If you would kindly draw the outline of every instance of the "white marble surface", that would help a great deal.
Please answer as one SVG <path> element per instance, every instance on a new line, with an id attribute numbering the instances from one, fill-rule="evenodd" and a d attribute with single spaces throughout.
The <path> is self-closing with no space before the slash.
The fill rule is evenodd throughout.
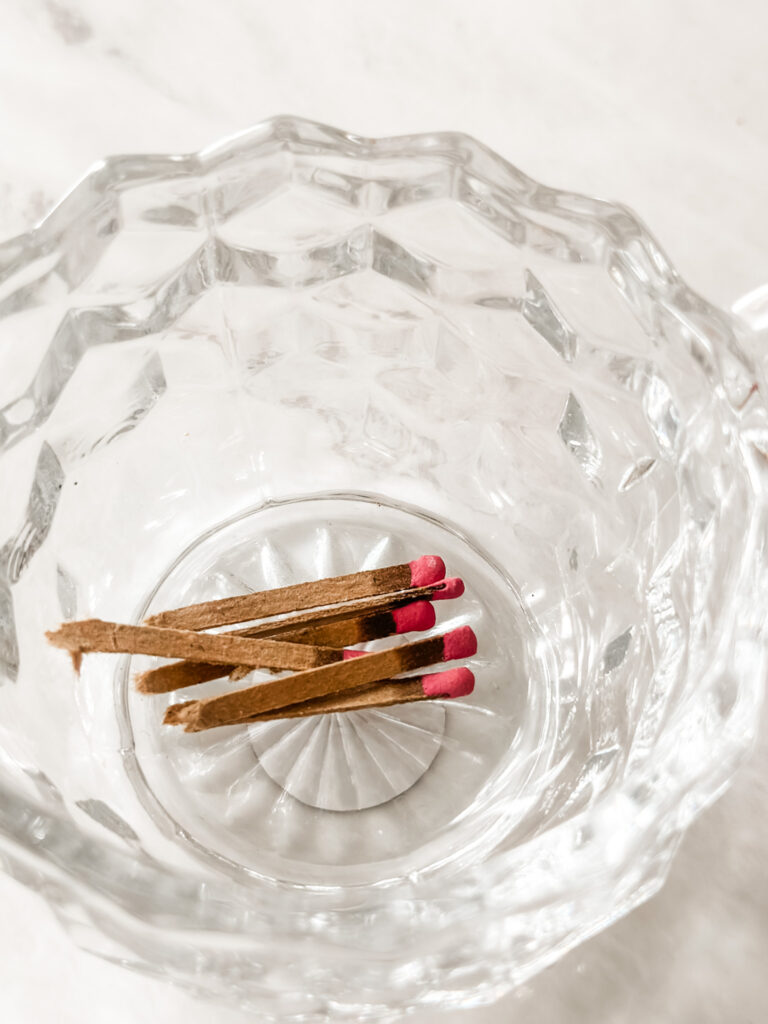
<path id="1" fill-rule="evenodd" d="M 539 0 L 535 5 L 492 0 L 391 0 L 384 6 L 352 0 L 286 0 L 270 5 L 249 0 L 132 0 L 3 0 L 0 41 L 0 237 L 26 228 L 95 158 L 116 151 L 189 151 L 273 113 L 298 113 L 370 135 L 455 127 L 477 135 L 536 177 L 556 185 L 624 200 L 645 218 L 689 281 L 709 298 L 724 305 L 768 279 L 768 10 L 764 0 L 624 0 Z M 693 828 L 661 895 L 496 1007 L 455 1015 L 462 1024 L 595 1024 L 763 1024 L 768 1010 L 768 740 L 765 729 L 758 749 L 727 795 Z M 160 1024 L 245 1024 L 242 1015 L 220 1012 L 161 985 L 87 957 L 70 946 L 41 902 L 14 883 L 0 878 L 0 1019 L 6 1024 L 132 1024 L 148 1015 Z M 422 1014 L 414 1024 L 429 1024 L 437 1018 Z"/>

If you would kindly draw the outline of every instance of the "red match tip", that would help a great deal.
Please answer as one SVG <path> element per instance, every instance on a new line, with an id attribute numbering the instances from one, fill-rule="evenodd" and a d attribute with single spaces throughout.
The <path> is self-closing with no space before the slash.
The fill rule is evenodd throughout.
<path id="1" fill-rule="evenodd" d="M 368 652 L 359 650 L 349 649 L 344 649 L 342 653 L 342 660 L 350 660 L 359 657 L 363 656 Z"/>
<path id="2" fill-rule="evenodd" d="M 430 602 L 425 600 L 420 600 L 393 610 L 392 615 L 395 625 L 397 634 L 413 631 L 420 631 L 432 628 L 436 621 L 436 613 Z"/>
<path id="3" fill-rule="evenodd" d="M 433 697 L 443 696 L 451 699 L 465 696 L 473 692 L 475 680 L 472 671 L 465 667 L 459 667 L 448 671 L 424 675 L 421 679 L 423 692 L 428 696 Z"/>
<path id="4" fill-rule="evenodd" d="M 445 579 L 439 584 L 440 589 L 435 591 L 431 596 L 430 600 L 447 600 L 461 597 L 464 593 L 465 589 L 464 581 L 460 578 L 457 577 Z"/>
<path id="5" fill-rule="evenodd" d="M 440 556 L 426 555 L 410 562 L 411 574 L 411 586 L 416 587 L 427 586 L 443 579 L 445 575 L 445 564 Z"/>
<path id="6" fill-rule="evenodd" d="M 477 639 L 470 626 L 462 626 L 444 635 L 443 640 L 443 662 L 473 656 L 477 651 Z"/>

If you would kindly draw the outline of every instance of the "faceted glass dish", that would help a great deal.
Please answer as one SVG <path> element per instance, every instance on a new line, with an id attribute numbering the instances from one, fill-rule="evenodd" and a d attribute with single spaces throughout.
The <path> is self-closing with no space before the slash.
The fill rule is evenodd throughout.
<path id="1" fill-rule="evenodd" d="M 741 321 L 707 304 L 687 287 L 634 215 L 620 206 L 540 186 L 471 138 L 451 133 L 373 140 L 282 117 L 193 156 L 115 156 L 96 166 L 35 230 L 0 245 L 0 846 L 3 868 L 44 895 L 80 945 L 102 956 L 275 1020 L 383 1019 L 420 1006 L 447 1008 L 490 1002 L 658 890 L 685 827 L 723 790 L 754 735 L 766 664 L 765 493 L 768 447 L 763 370 L 748 355 L 754 339 Z M 476 690 L 468 699 L 185 735 L 159 726 L 166 698 L 138 698 L 129 677 L 148 660 L 88 656 L 80 679 L 42 634 L 69 617 L 139 621 L 149 610 L 401 561 L 438 552 L 468 587 L 456 608 L 439 607 L 438 630 L 469 621 L 480 637 Z"/>

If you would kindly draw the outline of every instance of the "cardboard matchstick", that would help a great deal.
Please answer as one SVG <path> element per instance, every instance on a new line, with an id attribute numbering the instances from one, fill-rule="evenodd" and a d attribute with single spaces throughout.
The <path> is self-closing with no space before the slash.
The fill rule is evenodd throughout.
<path id="1" fill-rule="evenodd" d="M 250 665 L 254 668 L 304 670 L 337 661 L 342 655 L 338 650 L 274 640 L 201 633 L 147 626 L 130 626 L 93 619 L 63 624 L 58 631 L 48 632 L 46 636 L 52 645 L 69 651 L 77 671 L 83 654 L 99 652 L 155 655 L 223 665 Z"/>
<path id="2" fill-rule="evenodd" d="M 313 607 L 324 606 L 371 596 L 408 590 L 436 583 L 445 577 L 445 566 L 443 560 L 437 556 L 424 556 L 404 564 L 361 572 L 197 604 L 156 614 L 145 620 L 148 625 L 198 630 L 258 619 Z"/>
<path id="3" fill-rule="evenodd" d="M 440 699 L 453 699 L 471 694 L 474 688 L 474 676 L 470 669 L 462 667 L 437 673 L 433 673 L 396 680 L 387 680 L 360 691 L 339 695 L 335 694 L 263 713 L 241 721 L 251 723 L 359 710 L 371 710 L 412 702 Z"/>

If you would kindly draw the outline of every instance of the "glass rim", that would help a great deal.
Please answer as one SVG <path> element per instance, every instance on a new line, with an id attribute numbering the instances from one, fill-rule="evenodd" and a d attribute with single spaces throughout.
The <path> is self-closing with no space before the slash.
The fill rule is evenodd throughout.
<path id="1" fill-rule="evenodd" d="M 651 815 L 634 814 L 637 788 L 648 780 L 636 775 L 602 794 L 593 806 L 510 849 L 498 848 L 479 863 L 463 857 L 454 892 L 446 898 L 444 873 L 427 871 L 424 876 L 367 887 L 368 907 L 400 923 L 412 900 L 440 903 L 440 923 L 428 914 L 409 926 L 406 946 L 416 948 L 471 916 L 474 924 L 528 911 L 534 894 L 529 865 L 537 861 L 546 884 L 536 892 L 536 900 L 565 901 L 594 895 L 596 877 L 600 879 L 605 921 L 614 919 L 655 892 L 683 831 L 721 792 L 750 742 L 749 729 L 743 734 L 721 737 L 719 750 L 697 779 L 674 774 L 675 730 L 665 734 L 664 755 L 655 764 L 664 797 Z M 484 144 L 461 132 L 440 132 L 370 139 L 303 119 L 283 116 L 269 119 L 188 155 L 114 155 L 96 163 L 34 228 L 0 244 L 0 283 L 26 263 L 45 256 L 62 230 L 79 219 L 84 195 L 94 200 L 110 190 L 122 191 L 150 181 L 211 173 L 229 161 L 258 157 L 278 148 L 306 155 L 333 155 L 362 160 L 396 160 L 430 156 L 502 191 L 510 200 L 521 201 L 574 223 L 598 226 L 610 251 L 632 253 L 628 266 L 640 288 L 676 309 L 692 309 L 723 326 L 740 358 L 751 365 L 740 341 L 743 326 L 733 315 L 707 303 L 684 282 L 638 217 L 623 205 L 538 184 Z M 8 872 L 42 890 L 55 903 L 68 899 L 89 905 L 96 916 L 111 918 L 113 929 L 128 932 L 137 924 L 167 933 L 194 933 L 200 938 L 226 935 L 273 947 L 282 941 L 296 948 L 313 932 L 315 914 L 325 914 L 329 956 L 343 941 L 344 922 L 359 913 L 335 904 L 336 888 L 271 886 L 253 891 L 229 878 L 199 881 L 82 831 L 64 810 L 19 795 L 0 778 L 0 848 L 5 850 Z M 652 867 L 660 871 L 646 886 L 626 877 L 643 837 L 654 834 Z M 713 656 L 708 673 L 722 672 L 739 632 L 738 607 L 729 608 L 717 658 Z M 361 944 L 345 948 L 345 956 L 367 962 L 387 954 Z M 759 557 L 758 523 L 745 535 L 743 557 Z M 756 684 L 747 696 L 753 701 L 742 721 L 754 723 L 762 693 Z M 585 834 L 600 833 L 611 842 L 584 844 Z M 568 938 L 568 949 L 587 936 L 575 928 Z M 286 919 L 289 900 L 292 933 L 279 924 Z M 12 758 L 0 749 L 0 765 Z"/>

